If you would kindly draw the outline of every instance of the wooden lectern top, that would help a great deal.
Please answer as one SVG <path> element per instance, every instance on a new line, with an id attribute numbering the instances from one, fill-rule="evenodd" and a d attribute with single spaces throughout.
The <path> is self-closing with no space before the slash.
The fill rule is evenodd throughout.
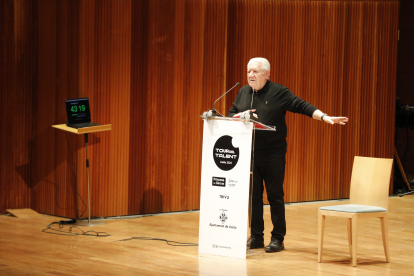
<path id="1" fill-rule="evenodd" d="M 90 127 L 81 128 L 77 129 L 75 128 L 69 127 L 65 124 L 61 124 L 57 125 L 52 125 L 52 127 L 59 129 L 77 134 L 84 134 L 88 133 L 106 131 L 111 130 L 111 124 L 106 125 L 102 125 Z"/>

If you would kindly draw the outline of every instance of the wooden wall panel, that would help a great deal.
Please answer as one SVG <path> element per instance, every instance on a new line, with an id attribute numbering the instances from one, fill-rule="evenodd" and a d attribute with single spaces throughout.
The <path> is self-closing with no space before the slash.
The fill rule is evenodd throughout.
<path id="1" fill-rule="evenodd" d="M 152 19 L 144 31 L 141 24 L 133 24 L 132 29 L 133 39 L 137 37 L 137 43 L 132 46 L 132 78 L 131 105 L 135 110 L 131 118 L 131 155 L 140 161 L 130 160 L 130 191 L 132 196 L 130 207 L 131 212 L 160 212 L 180 210 L 198 209 L 199 203 L 202 131 L 199 115 L 223 92 L 225 52 L 225 40 L 216 41 L 215 37 L 225 37 L 226 1 L 208 1 L 204 2 L 184 1 L 169 2 L 161 1 L 151 1 L 148 7 L 149 12 L 141 7 L 145 4 L 133 2 L 133 10 L 138 12 L 136 19 L 143 25 L 147 15 Z M 145 141 L 144 147 L 137 147 L 137 136 Z M 151 167 L 151 169 L 136 175 L 143 167 Z M 172 17 L 170 10 L 176 11 Z M 142 76 L 148 76 L 145 80 Z"/>
<path id="2" fill-rule="evenodd" d="M 64 98 L 90 97 L 93 121 L 103 124 L 112 123 L 112 131 L 89 135 L 92 216 L 114 216 L 199 209 L 201 164 L 202 122 L 199 115 L 210 108 L 218 97 L 237 82 L 247 85 L 246 66 L 249 59 L 256 56 L 268 57 L 272 67 L 270 79 L 288 87 L 297 95 L 331 115 L 344 115 L 351 119 L 347 126 L 330 126 L 300 115 L 286 114 L 289 127 L 285 195 L 286 202 L 345 198 L 349 196 L 349 184 L 353 155 L 393 158 L 398 1 L 288 1 L 202 0 L 101 1 L 91 0 L 67 1 L 39 0 L 27 6 L 26 11 L 33 11 L 35 24 L 26 30 L 25 39 L 38 32 L 38 41 L 33 49 L 26 46 L 25 51 L 37 53 L 23 63 L 29 65 L 32 83 L 26 81 L 27 88 L 20 91 L 35 115 L 24 119 L 26 137 L 21 140 L 29 145 L 26 177 L 31 186 L 8 194 L 24 195 L 27 204 L 39 212 L 72 217 L 80 215 L 86 208 L 80 199 L 87 200 L 84 137 L 68 134 L 68 143 L 64 132 L 51 129 L 50 125 L 65 122 Z M 237 93 L 236 89 L 217 103 L 216 108 L 225 115 Z M 3 35 L 8 47 L 2 54 L 19 49 L 12 42 L 13 36 L 8 32 Z M 3 176 L 3 172 L 11 168 L 2 156 L 2 180 L 20 182 L 16 177 Z M 7 4 L 2 4 L 7 18 L 13 18 Z M 17 199 L 0 206 L 4 208 L 16 205 Z M 24 147 L 17 144 L 14 149 L 25 152 Z M 67 143 L 71 148 L 74 158 L 72 162 Z M 4 75 L 18 76 L 3 70 Z M 9 88 L 15 88 L 17 83 L 10 83 Z M 1 192 L 9 187 L 2 184 Z M 50 109 L 42 108 L 45 102 Z M 20 132 L 13 130 L 13 137 Z M 76 177 L 71 172 L 75 167 Z"/>
<path id="3" fill-rule="evenodd" d="M 81 22 L 80 47 L 80 87 L 79 96 L 84 97 L 89 97 L 92 113 L 92 120 L 100 124 L 112 124 L 112 131 L 89 134 L 90 187 L 91 197 L 91 208 L 94 216 L 115 216 L 121 214 L 127 214 L 128 204 L 129 143 L 130 123 L 131 41 L 131 1 L 125 1 L 82 1 L 80 9 Z M 87 188 L 85 162 L 86 154 L 85 147 L 81 147 L 78 168 L 78 187 L 83 198 L 87 199 Z"/>
<path id="4" fill-rule="evenodd" d="M 134 134 L 130 136 L 129 151 L 129 164 L 135 164 L 129 169 L 128 206 L 129 213 L 134 214 L 145 213 L 145 206 L 144 202 L 150 198 L 148 197 L 143 198 L 144 186 L 140 183 L 144 183 L 146 167 L 146 156 L 145 151 L 149 142 L 147 138 L 146 131 L 148 128 L 147 112 L 145 106 L 134 106 L 130 104 L 130 117 L 133 120 L 129 120 L 130 128 Z M 131 75 L 140 76 L 139 80 L 147 80 L 151 70 L 147 67 L 148 61 L 149 42 L 147 41 L 149 30 L 148 26 L 150 19 L 148 11 L 150 1 L 133 1 L 131 4 L 131 13 L 135 15 L 131 17 L 131 43 L 135 43 L 135 47 L 131 49 Z M 131 90 L 136 92 L 130 94 L 131 98 L 130 103 L 145 103 L 149 97 L 148 88 L 148 83 L 145 81 L 139 81 L 131 77 Z"/>
<path id="5" fill-rule="evenodd" d="M 36 72 L 35 68 L 37 59 L 37 27 L 36 2 L 32 1 L 18 1 L 6 0 L 0 2 L 0 100 L 1 104 L 0 113 L 1 130 L 0 139 L 0 212 L 4 212 L 6 208 L 22 208 L 30 206 L 31 192 L 31 176 L 30 163 L 32 144 L 30 143 L 32 135 L 32 97 L 36 83 Z"/>
<path id="6" fill-rule="evenodd" d="M 32 180 L 31 208 L 41 213 L 53 214 L 66 217 L 70 216 L 75 217 L 77 209 L 76 204 L 76 165 L 78 158 L 77 152 L 82 145 L 74 136 L 52 128 L 53 125 L 66 122 L 65 99 L 76 98 L 79 94 L 79 1 L 65 0 L 67 1 L 41 0 L 35 10 L 38 17 L 38 52 L 36 68 L 37 80 L 33 95 L 32 123 L 31 156 L 30 164 Z"/>

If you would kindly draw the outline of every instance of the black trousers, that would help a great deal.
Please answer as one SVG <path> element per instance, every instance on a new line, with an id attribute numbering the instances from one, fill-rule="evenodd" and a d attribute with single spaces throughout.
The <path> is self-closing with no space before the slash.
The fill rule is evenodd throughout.
<path id="1" fill-rule="evenodd" d="M 274 149 L 258 150 L 254 151 L 253 187 L 251 226 L 251 235 L 256 236 L 263 237 L 264 233 L 263 206 L 263 194 L 264 190 L 263 181 L 264 180 L 268 199 L 270 206 L 271 217 L 273 228 L 271 232 L 272 238 L 276 238 L 283 241 L 286 233 L 285 208 L 284 201 L 284 193 L 283 186 L 285 171 L 285 163 L 286 147 L 272 148 Z"/>

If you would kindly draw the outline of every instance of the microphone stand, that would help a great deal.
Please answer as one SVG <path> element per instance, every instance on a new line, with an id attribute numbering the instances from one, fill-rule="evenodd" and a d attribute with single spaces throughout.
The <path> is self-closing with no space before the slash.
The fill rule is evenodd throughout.
<path id="1" fill-rule="evenodd" d="M 215 106 L 216 102 L 224 96 L 229 92 L 234 89 L 234 88 L 240 84 L 238 81 L 236 84 L 221 96 L 214 102 L 213 107 L 211 111 L 211 117 L 217 117 L 217 111 L 215 110 Z"/>

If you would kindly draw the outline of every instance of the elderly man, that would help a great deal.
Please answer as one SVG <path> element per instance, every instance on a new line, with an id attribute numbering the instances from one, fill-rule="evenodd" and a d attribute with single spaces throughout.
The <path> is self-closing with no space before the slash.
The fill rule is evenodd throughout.
<path id="1" fill-rule="evenodd" d="M 287 127 L 285 119 L 286 111 L 303 114 L 329 124 L 339 124 L 344 125 L 349 119 L 345 117 L 332 117 L 325 114 L 309 103 L 297 97 L 287 88 L 269 80 L 270 72 L 270 62 L 264 58 L 252 58 L 247 65 L 247 76 L 249 85 L 242 87 L 239 91 L 233 104 L 228 113 L 228 117 L 238 117 L 245 112 L 254 112 L 254 116 L 261 122 L 267 125 L 276 126 L 276 132 L 270 131 L 260 131 L 256 132 L 254 151 L 253 188 L 252 207 L 251 234 L 247 244 L 251 249 L 264 247 L 263 193 L 264 189 L 263 184 L 264 180 L 271 213 L 271 218 L 273 226 L 271 241 L 269 245 L 265 247 L 266 252 L 278 252 L 284 249 L 284 237 L 286 233 L 286 228 L 283 183 L 284 182 Z"/>

